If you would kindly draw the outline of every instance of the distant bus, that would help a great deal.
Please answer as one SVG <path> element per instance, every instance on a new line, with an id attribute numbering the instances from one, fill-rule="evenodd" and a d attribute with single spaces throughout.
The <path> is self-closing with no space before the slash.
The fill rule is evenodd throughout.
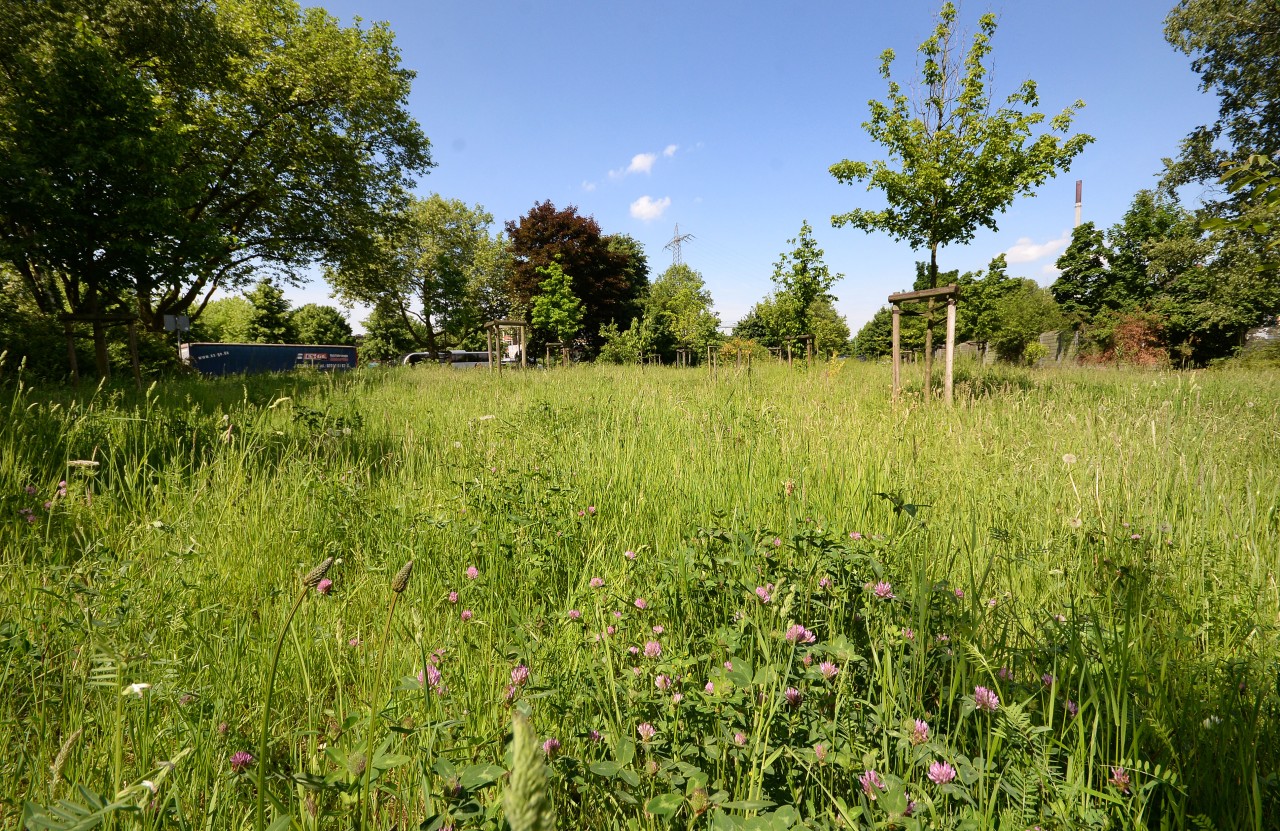
<path id="1" fill-rule="evenodd" d="M 305 367 L 323 370 L 338 370 L 355 368 L 357 360 L 357 347 L 337 345 L 191 343 L 183 343 L 180 349 L 180 357 L 183 363 L 194 368 L 204 375 L 252 374 L 266 372 L 286 372 Z"/>

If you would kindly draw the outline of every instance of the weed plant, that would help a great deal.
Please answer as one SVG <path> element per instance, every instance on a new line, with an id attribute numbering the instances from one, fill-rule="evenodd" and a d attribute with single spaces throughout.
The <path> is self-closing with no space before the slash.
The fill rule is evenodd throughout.
<path id="1" fill-rule="evenodd" d="M 810 370 L 755 365 L 750 372 L 588 367 L 496 375 L 428 367 L 173 384 L 138 395 L 113 388 L 70 393 L 13 386 L 0 396 L 0 827 L 242 829 L 254 823 L 259 799 L 271 828 L 506 828 L 503 792 L 524 827 L 610 828 L 1275 828 L 1280 811 L 1280 600 L 1276 541 L 1280 526 L 1280 373 L 1232 369 L 1189 374 L 1080 370 L 963 379 L 956 408 L 889 402 L 887 367 L 850 363 Z M 298 604 L 298 575 L 330 557 L 335 566 Z M 413 581 L 392 578 L 411 559 Z"/>

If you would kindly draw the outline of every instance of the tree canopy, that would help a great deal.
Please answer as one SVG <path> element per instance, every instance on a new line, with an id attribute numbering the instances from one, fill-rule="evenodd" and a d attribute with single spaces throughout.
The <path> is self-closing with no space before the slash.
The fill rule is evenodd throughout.
<path id="1" fill-rule="evenodd" d="M 135 309 L 144 324 L 159 330 L 163 314 L 197 312 L 217 290 L 241 289 L 265 267 L 287 275 L 315 260 L 334 265 L 367 255 L 370 240 L 416 176 L 431 165 L 429 143 L 406 110 L 412 72 L 401 67 L 391 31 L 383 25 L 344 27 L 321 9 L 303 9 L 289 0 L 70 0 L 56 4 L 0 0 L 0 74 L 0 257 L 14 265 L 35 301 L 45 312 Z"/>
<path id="2" fill-rule="evenodd" d="M 1043 120 L 1035 81 L 1027 80 L 994 111 L 987 80 L 992 38 L 996 30 L 996 15 L 984 14 L 966 56 L 960 61 L 955 45 L 957 10 L 949 1 L 943 5 L 934 34 L 919 46 L 921 76 L 915 85 L 922 97 L 914 102 L 892 78 L 893 49 L 881 55 L 881 75 L 890 83 L 887 101 L 870 100 L 870 118 L 863 125 L 871 138 L 887 148 L 890 160 L 836 162 L 829 171 L 841 183 L 867 182 L 867 190 L 880 190 L 889 204 L 879 211 L 859 208 L 831 217 L 835 226 L 849 225 L 867 231 L 882 231 L 930 253 L 930 287 L 936 285 L 938 247 L 970 241 L 980 227 L 997 230 L 996 215 L 1006 210 L 1018 195 L 1027 195 L 1070 163 L 1094 139 L 1086 134 L 1068 135 L 1073 118 L 1084 102 L 1076 101 L 1050 120 L 1048 131 L 1036 133 Z"/>
<path id="3" fill-rule="evenodd" d="M 545 278 L 539 270 L 557 262 L 572 281 L 572 292 L 583 304 L 582 335 L 596 348 L 601 342 L 600 327 L 612 322 L 620 325 L 641 315 L 640 301 L 648 281 L 648 268 L 637 243 L 620 239 L 613 240 L 603 235 L 595 218 L 581 216 L 573 205 L 559 211 L 549 200 L 534 205 L 526 215 L 505 224 L 512 261 L 510 288 L 513 306 L 530 310 Z"/>
<path id="4" fill-rule="evenodd" d="M 354 344 L 353 330 L 343 314 L 333 306 L 308 303 L 293 310 L 290 315 L 290 322 L 298 343 L 305 344 L 332 345 L 349 345 Z"/>
<path id="5" fill-rule="evenodd" d="M 502 284 L 509 278 L 502 240 L 493 238 L 488 231 L 494 219 L 483 207 L 433 194 L 424 199 L 410 198 L 383 233 L 373 241 L 372 254 L 338 269 L 327 270 L 326 277 L 341 297 L 372 305 L 383 301 L 401 316 L 419 344 L 429 351 L 460 346 L 491 320 L 506 315 L 506 294 L 491 290 L 494 283 Z"/>
<path id="6" fill-rule="evenodd" d="M 583 305 L 572 289 L 572 278 L 565 273 L 558 262 L 554 261 L 538 269 L 538 273 L 543 276 L 539 294 L 534 297 L 531 318 L 534 329 L 546 339 L 566 343 L 571 341 L 581 330 L 585 314 Z"/>

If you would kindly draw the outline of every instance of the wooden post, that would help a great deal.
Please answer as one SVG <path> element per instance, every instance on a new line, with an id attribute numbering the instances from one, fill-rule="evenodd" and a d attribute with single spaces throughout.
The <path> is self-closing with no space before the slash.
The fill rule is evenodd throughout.
<path id="1" fill-rule="evenodd" d="M 810 364 L 812 364 L 814 355 L 814 348 L 813 335 L 806 336 L 806 361 Z"/>
<path id="2" fill-rule="evenodd" d="M 129 344 L 131 356 L 132 369 L 138 391 L 142 392 L 142 380 L 140 372 L 140 363 L 138 350 L 137 331 L 137 324 L 135 320 L 128 321 Z"/>
<path id="3" fill-rule="evenodd" d="M 527 334 L 523 326 L 519 329 L 521 364 L 521 368 L 527 368 Z"/>
<path id="4" fill-rule="evenodd" d="M 95 318 L 92 322 L 92 328 L 95 351 L 96 366 L 100 380 L 109 380 L 110 374 L 109 359 L 106 344 L 104 327 L 101 319 Z"/>
<path id="5" fill-rule="evenodd" d="M 892 353 L 892 400 L 896 402 L 900 395 L 901 352 L 900 343 L 900 314 L 902 309 L 895 303 L 892 307 L 891 349 Z"/>
<path id="6" fill-rule="evenodd" d="M 950 405 L 953 401 L 953 374 L 955 343 L 957 302 L 955 294 L 947 297 L 946 339 L 945 352 L 944 394 L 946 403 Z"/>
<path id="7" fill-rule="evenodd" d="M 67 341 L 69 364 L 73 386 L 78 386 L 79 378 L 77 361 L 75 348 L 74 325 L 71 320 L 64 320 L 64 329 Z"/>
<path id="8" fill-rule="evenodd" d="M 935 305 L 935 299 L 931 296 L 928 300 L 928 310 L 926 315 L 924 368 L 923 398 L 926 405 L 931 402 L 932 392 L 933 343 L 932 332 L 933 316 Z"/>

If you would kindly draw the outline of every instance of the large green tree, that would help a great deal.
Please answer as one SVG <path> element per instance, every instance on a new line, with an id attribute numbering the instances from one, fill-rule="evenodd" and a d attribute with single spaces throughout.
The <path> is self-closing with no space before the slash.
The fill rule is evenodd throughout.
<path id="1" fill-rule="evenodd" d="M 1034 280 L 1022 279 L 1014 290 L 1007 293 L 995 303 L 996 324 L 990 338 L 990 342 L 1002 360 L 1012 363 L 1022 363 L 1028 348 L 1042 333 L 1055 329 L 1060 325 L 1061 317 L 1057 304 L 1049 290 L 1041 287 Z"/>
<path id="2" fill-rule="evenodd" d="M 1001 328 L 999 306 L 1002 300 L 1021 286 L 1023 281 L 1008 275 L 1006 257 L 1002 254 L 992 259 L 986 272 L 968 272 L 953 278 L 960 289 L 960 297 L 957 307 L 957 340 L 990 344 Z"/>
<path id="3" fill-rule="evenodd" d="M 247 341 L 254 343 L 292 343 L 297 341 L 297 335 L 292 324 L 290 304 L 285 297 L 282 289 L 269 279 L 261 279 L 246 296 L 251 308 L 247 323 Z"/>
<path id="4" fill-rule="evenodd" d="M 1105 233 L 1091 222 L 1085 222 L 1073 229 L 1071 241 L 1056 263 L 1060 273 L 1050 288 L 1064 317 L 1076 329 L 1090 321 L 1102 308 L 1115 308 L 1116 298 L 1111 289 L 1110 259 L 1111 255 L 1106 243 Z"/>
<path id="5" fill-rule="evenodd" d="M 290 315 L 290 324 L 299 343 L 323 345 L 354 345 L 354 337 L 352 328 L 341 311 L 332 306 L 308 303 L 293 310 Z"/>
<path id="6" fill-rule="evenodd" d="M 384 301 L 404 318 L 409 330 L 420 334 L 420 345 L 429 351 L 459 346 L 505 309 L 505 292 L 492 293 L 492 284 L 508 280 L 507 260 L 500 250 L 503 241 L 493 238 L 488 230 L 494 218 L 483 207 L 433 194 L 424 199 L 411 198 L 387 230 L 375 239 L 373 255 L 325 273 L 340 297 L 370 305 Z"/>
<path id="7" fill-rule="evenodd" d="M 719 316 L 712 309 L 712 299 L 701 274 L 686 264 L 672 264 L 650 285 L 644 304 L 645 345 L 660 356 L 665 363 L 674 360 L 676 348 L 690 349 L 699 353 L 718 339 Z"/>
<path id="8" fill-rule="evenodd" d="M 406 110 L 411 73 L 401 67 L 391 31 L 383 25 L 344 27 L 320 9 L 303 9 L 290 0 L 71 0 L 33 3 L 22 0 L 0 0 L 0 185 L 0 255 L 15 265 L 32 297 L 46 310 L 135 310 L 146 325 L 159 329 L 164 314 L 199 311 L 215 291 L 243 288 L 262 267 L 288 274 L 316 260 L 334 265 L 364 256 L 389 207 L 399 202 L 413 177 L 430 167 L 429 143 Z"/>
<path id="9" fill-rule="evenodd" d="M 185 339 L 191 342 L 213 342 L 244 343 L 249 342 L 249 321 L 253 313 L 253 306 L 246 298 L 237 295 L 214 300 L 206 304 L 198 319 L 192 322 L 192 328 Z"/>
<path id="10" fill-rule="evenodd" d="M 868 190 L 881 190 L 888 204 L 880 210 L 858 209 L 831 217 L 834 225 L 884 232 L 917 248 L 929 250 L 929 288 L 937 285 L 939 247 L 970 241 L 979 228 L 997 230 L 996 215 L 1006 210 L 1019 195 L 1026 195 L 1065 168 L 1093 139 L 1086 134 L 1068 135 L 1072 120 L 1083 103 L 1078 101 L 1052 118 L 1045 132 L 1035 81 L 1027 80 L 998 107 L 993 107 L 987 77 L 991 43 L 997 24 L 995 14 L 982 15 L 968 51 L 961 59 L 955 42 L 957 13 L 953 3 L 943 4 L 934 33 L 919 48 L 921 76 L 913 86 L 920 94 L 915 102 L 892 77 L 893 49 L 881 54 L 881 75 L 890 83 L 887 101 L 870 101 L 870 118 L 863 125 L 872 139 L 888 148 L 889 159 L 870 162 L 845 160 L 832 165 L 830 172 L 842 183 L 866 182 Z M 931 365 L 932 317 L 926 319 L 926 369 Z"/>
<path id="11" fill-rule="evenodd" d="M 1230 159 L 1240 161 L 1252 154 L 1273 156 L 1280 152 L 1280 74 L 1277 70 L 1277 57 L 1280 53 L 1280 6 L 1272 0 L 1180 0 L 1166 18 L 1165 36 L 1175 48 L 1192 58 L 1192 69 L 1199 74 L 1202 90 L 1217 95 L 1219 103 L 1218 117 L 1210 124 L 1199 126 L 1185 140 L 1178 160 L 1168 160 L 1168 184 L 1215 181 L 1220 174 L 1219 164 Z"/>

